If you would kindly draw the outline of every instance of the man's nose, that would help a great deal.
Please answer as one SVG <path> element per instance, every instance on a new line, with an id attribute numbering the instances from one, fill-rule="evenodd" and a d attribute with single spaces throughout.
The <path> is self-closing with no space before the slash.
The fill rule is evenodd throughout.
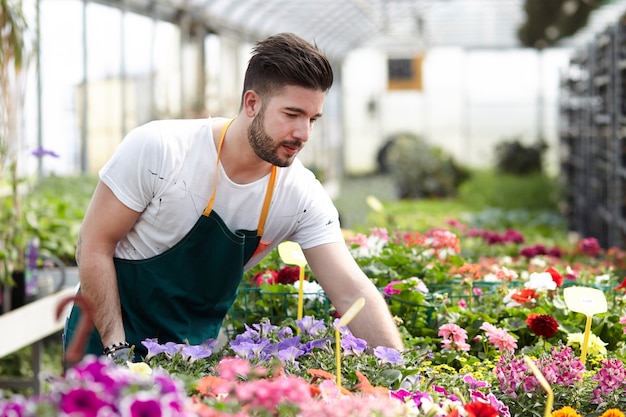
<path id="1" fill-rule="evenodd" d="M 312 129 L 312 125 L 308 119 L 304 119 L 298 121 L 294 130 L 293 134 L 294 138 L 304 142 L 308 141 Z"/>

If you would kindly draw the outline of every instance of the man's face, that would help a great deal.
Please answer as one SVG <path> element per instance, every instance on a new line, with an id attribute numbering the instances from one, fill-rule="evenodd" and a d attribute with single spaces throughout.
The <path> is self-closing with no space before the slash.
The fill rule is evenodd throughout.
<path id="1" fill-rule="evenodd" d="M 252 121 L 249 128 L 248 137 L 250 145 L 258 157 L 274 165 L 281 167 L 286 167 L 291 165 L 297 154 L 307 141 L 315 122 L 321 115 L 326 94 L 323 92 L 295 86 L 286 86 L 280 93 L 263 101 L 259 112 Z"/>

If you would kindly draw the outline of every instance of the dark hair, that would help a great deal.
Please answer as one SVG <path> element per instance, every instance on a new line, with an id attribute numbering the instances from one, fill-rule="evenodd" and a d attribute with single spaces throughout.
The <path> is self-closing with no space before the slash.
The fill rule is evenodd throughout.
<path id="1" fill-rule="evenodd" d="M 289 84 L 326 92 L 330 89 L 333 82 L 333 73 L 331 65 L 327 57 L 314 45 L 309 43 L 297 35 L 290 33 L 281 33 L 269 37 L 257 43 L 253 49 L 245 75 L 242 94 L 249 90 L 255 90 L 260 96 L 273 95 Z"/>

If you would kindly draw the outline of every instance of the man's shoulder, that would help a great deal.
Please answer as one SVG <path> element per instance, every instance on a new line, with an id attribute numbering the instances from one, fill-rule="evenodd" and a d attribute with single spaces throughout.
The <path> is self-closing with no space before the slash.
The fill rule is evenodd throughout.
<path id="1" fill-rule="evenodd" d="M 141 143 L 143 147 L 155 149 L 174 148 L 186 148 L 196 139 L 198 134 L 203 136 L 210 135 L 210 130 L 211 122 L 207 119 L 161 119 L 159 120 L 150 121 L 131 130 L 126 137 L 124 141 L 132 141 L 136 143 Z"/>

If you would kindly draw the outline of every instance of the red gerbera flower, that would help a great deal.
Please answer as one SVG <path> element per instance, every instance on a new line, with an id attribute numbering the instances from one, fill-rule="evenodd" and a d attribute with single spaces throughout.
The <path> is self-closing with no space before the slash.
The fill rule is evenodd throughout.
<path id="1" fill-rule="evenodd" d="M 512 294 L 511 294 L 510 298 L 514 301 L 520 304 L 530 303 L 535 301 L 537 296 L 534 289 L 521 289 Z"/>
<path id="2" fill-rule="evenodd" d="M 468 412 L 468 417 L 498 417 L 499 415 L 498 411 L 490 404 L 477 401 L 464 405 L 464 409 Z"/>
<path id="3" fill-rule="evenodd" d="M 622 290 L 626 291 L 626 277 L 625 277 L 620 285 L 615 288 L 615 290 Z"/>
<path id="4" fill-rule="evenodd" d="M 564 278 L 563 277 L 556 269 L 552 267 L 547 267 L 546 272 L 550 273 L 551 276 L 557 287 L 558 287 L 562 286 Z"/>
<path id="5" fill-rule="evenodd" d="M 543 314 L 537 314 L 531 313 L 526 320 L 526 322 L 533 333 L 538 336 L 542 337 L 549 338 L 553 336 L 557 333 L 559 325 L 555 318 L 549 315 Z"/>

